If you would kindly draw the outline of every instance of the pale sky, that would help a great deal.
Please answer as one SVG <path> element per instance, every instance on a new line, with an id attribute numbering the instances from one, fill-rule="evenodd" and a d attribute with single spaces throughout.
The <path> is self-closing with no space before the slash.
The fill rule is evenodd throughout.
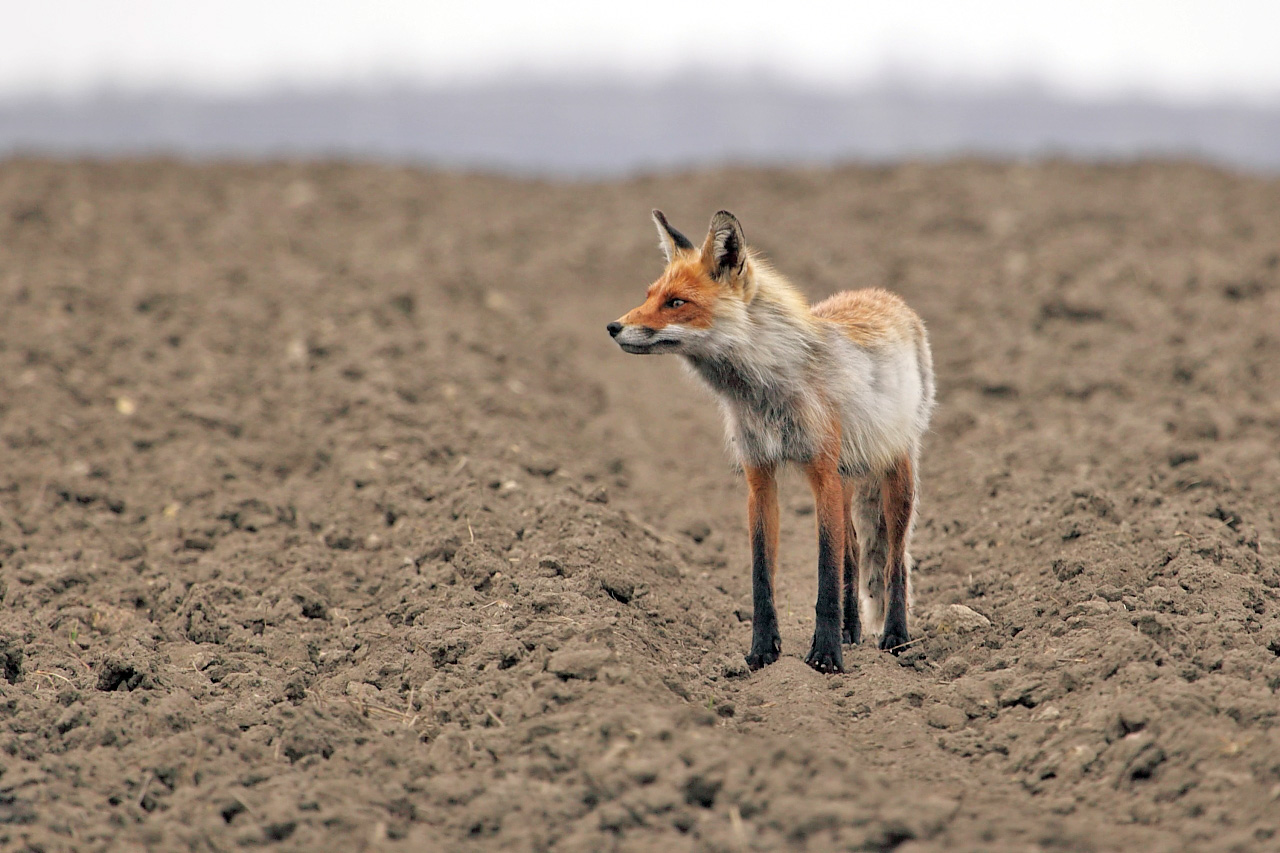
<path id="1" fill-rule="evenodd" d="M 712 3 L 649 0 L 645 2 L 400 2 L 388 0 L 0 0 L 0 96 L 49 93 L 77 94 L 101 90 L 178 89 L 234 94 L 283 85 L 309 88 L 394 80 L 435 84 L 516 73 L 609 74 L 645 79 L 671 77 L 695 67 L 737 73 L 764 71 L 823 87 L 855 86 L 889 74 L 930 83 L 1043 83 L 1064 94 L 1086 97 L 1140 93 L 1182 102 L 1216 98 L 1280 103 L 1280 3 L 1272 0 L 1062 0 L 902 0 L 865 2 L 722 0 Z"/>

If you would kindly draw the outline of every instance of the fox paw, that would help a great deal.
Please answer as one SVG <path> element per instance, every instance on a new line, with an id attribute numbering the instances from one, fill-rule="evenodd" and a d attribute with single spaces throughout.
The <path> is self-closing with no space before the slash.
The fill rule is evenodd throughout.
<path id="1" fill-rule="evenodd" d="M 745 659 L 748 666 L 753 671 L 758 670 L 777 661 L 780 655 L 780 637 L 775 627 L 772 632 L 754 636 L 751 648 Z"/>
<path id="2" fill-rule="evenodd" d="M 816 633 L 810 650 L 805 659 L 806 663 L 817 671 L 823 673 L 835 673 L 844 672 L 841 647 L 837 634 L 824 632 L 820 634 Z"/>
<path id="3" fill-rule="evenodd" d="M 909 636 L 905 625 L 894 625 L 886 624 L 879 643 L 879 649 L 897 655 L 901 653 L 910 642 Z"/>
<path id="4" fill-rule="evenodd" d="M 857 621 L 850 624 L 846 624 L 843 629 L 842 634 L 842 644 L 857 644 L 861 642 L 861 626 Z"/>

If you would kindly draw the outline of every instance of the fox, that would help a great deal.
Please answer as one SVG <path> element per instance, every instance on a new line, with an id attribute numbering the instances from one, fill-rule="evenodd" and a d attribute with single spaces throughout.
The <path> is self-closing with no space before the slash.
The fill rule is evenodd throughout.
<path id="1" fill-rule="evenodd" d="M 813 638 L 804 662 L 820 673 L 844 672 L 842 645 L 860 643 L 864 632 L 879 636 L 878 648 L 896 654 L 909 644 L 908 615 L 912 602 L 910 541 L 916 516 L 921 445 L 936 401 L 932 357 L 924 322 L 898 295 L 876 288 L 839 292 L 814 305 L 745 240 L 742 226 L 732 213 L 722 210 L 713 215 L 703 244 L 697 248 L 657 210 L 651 211 L 666 265 L 640 305 L 607 325 L 608 334 L 628 354 L 676 354 L 719 402 L 731 455 L 746 479 L 753 596 L 752 641 L 745 661 L 753 672 L 779 660 L 781 645 L 774 595 L 778 552 L 779 518 L 777 476 L 783 465 L 800 466 L 814 495 L 818 549 L 818 587 Z"/>

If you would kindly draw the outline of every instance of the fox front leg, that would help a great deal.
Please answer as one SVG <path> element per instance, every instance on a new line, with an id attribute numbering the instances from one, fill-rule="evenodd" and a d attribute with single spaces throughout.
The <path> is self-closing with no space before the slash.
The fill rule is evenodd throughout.
<path id="1" fill-rule="evenodd" d="M 846 514 L 844 506 L 844 491 L 834 454 L 808 465 L 806 470 L 813 490 L 817 512 L 818 556 L 818 595 L 815 610 L 815 629 L 811 648 L 805 662 L 818 671 L 825 673 L 843 672 L 842 647 L 842 631 L 841 575 L 844 567 Z"/>
<path id="2" fill-rule="evenodd" d="M 745 661 L 753 671 L 773 663 L 779 658 L 781 646 L 774 595 L 779 520 L 778 499 L 774 468 L 756 468 L 746 467 L 746 475 L 749 489 L 748 510 L 752 557 L 753 606 L 752 643 Z"/>

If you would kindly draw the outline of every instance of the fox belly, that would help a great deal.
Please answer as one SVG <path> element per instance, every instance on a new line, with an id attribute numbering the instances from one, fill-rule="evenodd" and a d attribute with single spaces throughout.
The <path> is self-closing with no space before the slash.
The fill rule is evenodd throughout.
<path id="1" fill-rule="evenodd" d="M 914 347 L 905 343 L 872 349 L 842 342 L 834 348 L 832 384 L 835 388 L 842 433 L 841 468 L 843 476 L 860 476 L 887 468 L 904 455 L 915 451 L 927 426 L 928 407 L 925 383 Z"/>
<path id="2" fill-rule="evenodd" d="M 840 466 L 843 476 L 854 477 L 882 470 L 917 446 L 928 418 L 925 389 L 914 348 L 906 345 L 870 349 L 836 338 L 811 364 L 808 372 L 749 384 L 728 367 L 706 360 L 690 360 L 695 373 L 715 391 L 724 414 L 730 450 L 739 465 L 762 466 L 810 462 L 824 449 L 834 426 L 841 434 Z"/>

